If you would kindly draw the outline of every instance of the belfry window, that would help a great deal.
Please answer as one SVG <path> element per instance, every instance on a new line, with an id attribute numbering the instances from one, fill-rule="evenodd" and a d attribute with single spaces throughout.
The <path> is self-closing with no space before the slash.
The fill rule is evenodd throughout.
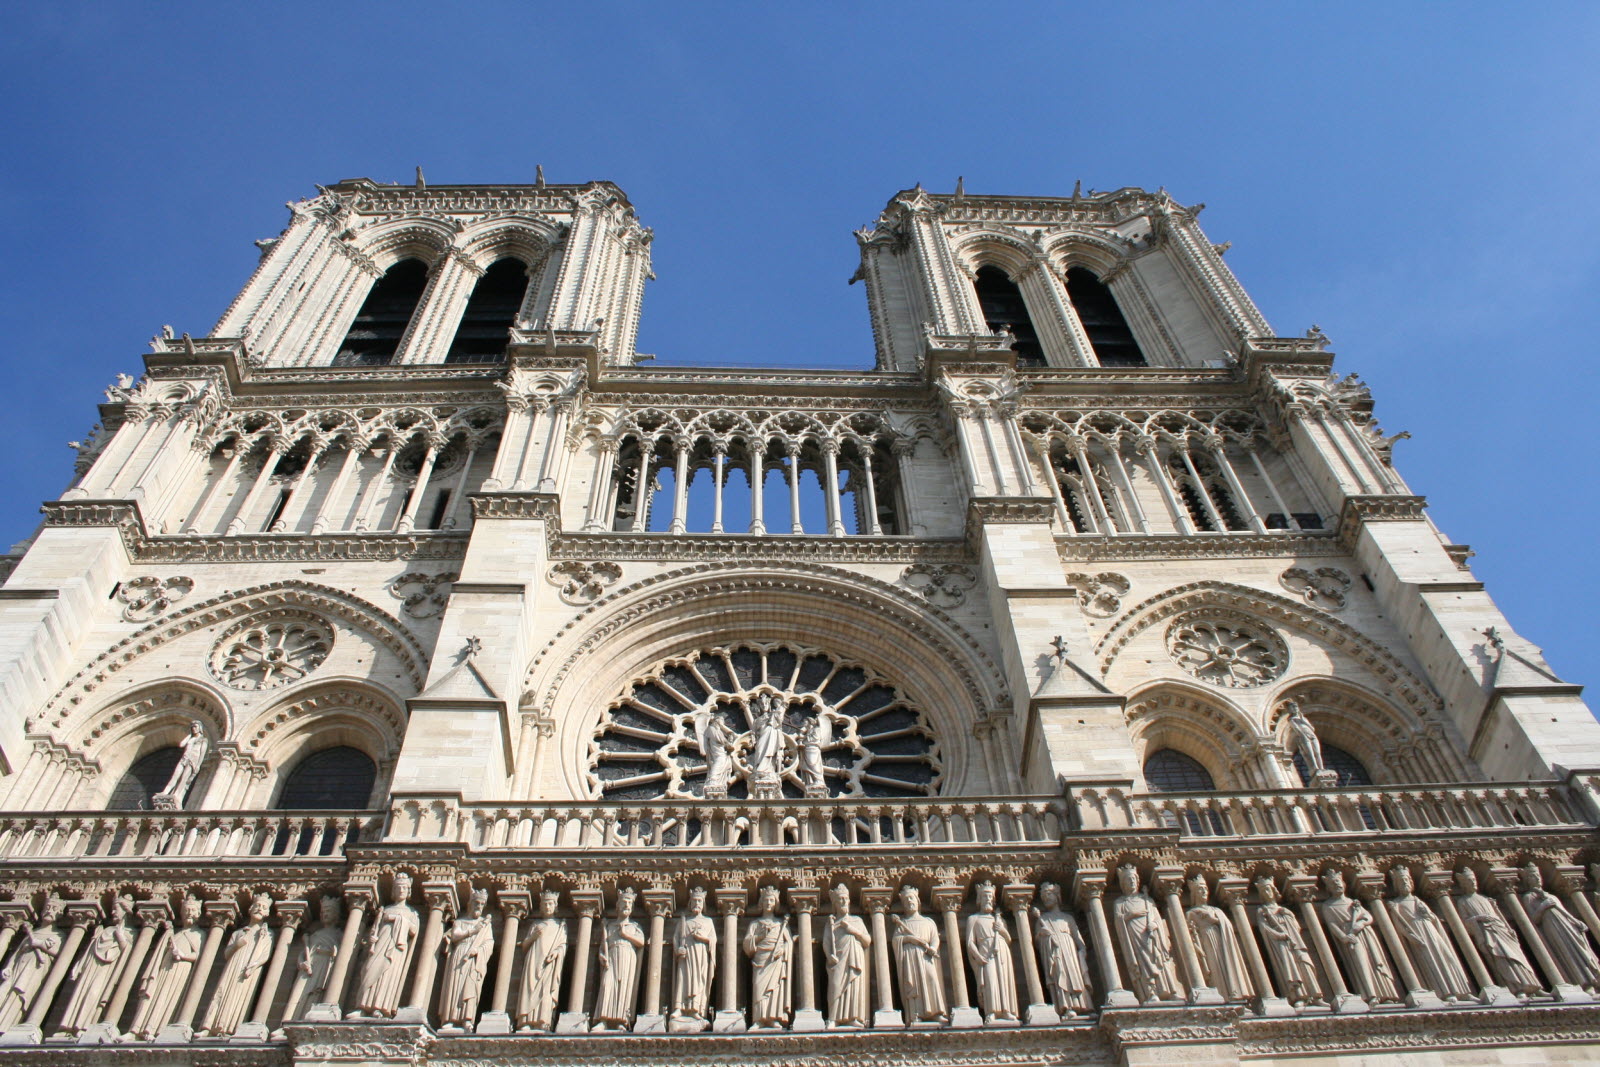
<path id="1" fill-rule="evenodd" d="M 289 772 L 274 808 L 281 810 L 363 809 L 369 804 L 376 777 L 376 766 L 371 758 L 359 750 L 347 745 L 317 751 L 304 758 Z"/>
<path id="2" fill-rule="evenodd" d="M 1046 366 L 1043 350 L 1020 289 L 1002 270 L 993 266 L 985 266 L 978 269 L 975 280 L 976 293 L 987 327 L 995 333 L 1006 329 L 1015 337 L 1014 349 L 1017 354 L 1018 365 L 1039 367 Z"/>
<path id="3" fill-rule="evenodd" d="M 477 282 L 445 359 L 445 363 L 482 363 L 503 361 L 509 338 L 508 332 L 514 323 L 528 286 L 527 270 L 519 260 L 508 258 L 495 262 Z"/>
<path id="4" fill-rule="evenodd" d="M 1147 362 L 1109 288 L 1092 272 L 1082 267 L 1074 267 L 1067 270 L 1066 285 L 1068 294 L 1100 365 L 1104 367 L 1144 367 Z"/>
<path id="5" fill-rule="evenodd" d="M 168 746 L 148 753 L 137 760 L 120 778 L 106 805 L 107 810 L 118 811 L 152 810 L 153 797 L 165 787 L 178 763 L 182 753 L 178 746 Z"/>
<path id="6" fill-rule="evenodd" d="M 355 318 L 334 360 L 335 366 L 377 366 L 389 364 L 394 358 L 414 312 L 427 286 L 428 269 L 419 259 L 409 258 L 395 263 L 372 288 Z"/>

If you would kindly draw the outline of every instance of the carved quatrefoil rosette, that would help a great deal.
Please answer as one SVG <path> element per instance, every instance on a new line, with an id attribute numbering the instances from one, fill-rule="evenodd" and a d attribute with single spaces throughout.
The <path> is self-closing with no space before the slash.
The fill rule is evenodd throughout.
<path id="1" fill-rule="evenodd" d="M 453 584 L 460 576 L 455 572 L 444 572 L 437 574 L 410 572 L 402 575 L 389 584 L 388 590 L 391 595 L 402 601 L 402 611 L 414 618 L 426 618 L 439 614 L 448 603 Z"/>
<path id="2" fill-rule="evenodd" d="M 1107 572 L 1097 575 L 1082 573 L 1070 573 L 1065 577 L 1077 591 L 1078 598 L 1086 614 L 1100 618 L 1108 618 L 1120 609 L 1122 598 L 1132 588 L 1128 577 L 1118 573 Z"/>
<path id="3" fill-rule="evenodd" d="M 1198 612 L 1181 616 L 1169 627 L 1166 640 L 1169 653 L 1176 663 L 1195 678 L 1223 688 L 1248 688 L 1266 684 L 1281 676 L 1288 666 L 1288 650 L 1283 640 L 1274 631 L 1255 623 L 1207 612 Z"/>
<path id="4" fill-rule="evenodd" d="M 548 570 L 547 579 L 551 584 L 557 586 L 560 597 L 567 603 L 580 606 L 592 603 L 621 578 L 623 572 L 621 566 L 610 561 L 586 562 L 571 560 L 557 563 Z"/>
<path id="5" fill-rule="evenodd" d="M 261 690 L 277 688 L 294 683 L 307 676 L 325 661 L 333 644 L 333 632 L 322 620 L 307 616 L 265 617 L 258 616 L 244 620 L 226 631 L 214 646 L 209 659 L 210 672 L 225 684 L 240 690 Z"/>
<path id="6" fill-rule="evenodd" d="M 1291 567 L 1280 574 L 1280 582 L 1284 588 L 1299 595 L 1312 606 L 1332 611 L 1344 607 L 1346 603 L 1345 593 L 1352 586 L 1352 580 L 1346 572 L 1334 567 L 1321 567 L 1313 569 L 1300 567 Z"/>
<path id="7" fill-rule="evenodd" d="M 124 620 L 132 622 L 142 622 L 151 620 L 165 613 L 172 605 L 186 597 L 194 589 L 194 580 L 184 576 L 175 576 L 163 579 L 152 575 L 147 575 L 132 579 L 122 584 L 117 592 L 118 599 L 125 605 L 122 614 Z"/>
<path id="8" fill-rule="evenodd" d="M 902 576 L 904 584 L 930 602 L 941 607 L 954 607 L 963 601 L 967 592 L 976 585 L 976 578 L 971 568 L 961 564 L 936 564 L 916 563 L 907 567 Z"/>

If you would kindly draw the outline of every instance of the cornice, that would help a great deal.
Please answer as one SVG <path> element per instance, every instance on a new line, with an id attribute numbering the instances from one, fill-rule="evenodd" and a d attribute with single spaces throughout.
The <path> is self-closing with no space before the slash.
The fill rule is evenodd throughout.
<path id="1" fill-rule="evenodd" d="M 1068 563 L 1177 559 L 1276 558 L 1290 559 L 1311 556 L 1338 556 L 1347 554 L 1344 544 L 1329 531 L 1321 533 L 1289 532 L 1278 534 L 1171 534 L 1102 536 L 1077 534 L 1056 534 L 1056 545 L 1059 558 Z"/>
<path id="2" fill-rule="evenodd" d="M 968 560 L 965 540 L 935 539 L 893 537 L 801 535 L 770 536 L 741 534 L 707 535 L 564 533 L 553 536 L 549 548 L 552 559 L 670 561 L 737 561 L 755 566 L 768 562 L 806 560 L 836 563 L 954 563 Z"/>
<path id="3" fill-rule="evenodd" d="M 1339 541 L 1348 549 L 1353 550 L 1358 542 L 1362 528 L 1369 523 L 1407 521 L 1417 521 L 1425 519 L 1426 498 L 1414 495 L 1352 495 L 1345 498 L 1337 526 Z"/>

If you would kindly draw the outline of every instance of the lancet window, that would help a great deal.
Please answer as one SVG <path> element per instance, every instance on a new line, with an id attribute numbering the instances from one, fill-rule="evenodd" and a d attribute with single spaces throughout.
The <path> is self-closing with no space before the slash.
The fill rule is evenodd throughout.
<path id="1" fill-rule="evenodd" d="M 299 761 L 287 775 L 274 807 L 281 810 L 342 810 L 367 808 L 377 776 L 377 764 L 365 753 L 351 746 L 336 746 L 311 753 Z"/>
<path id="2" fill-rule="evenodd" d="M 1091 270 L 1076 265 L 1067 271 L 1065 279 L 1066 290 L 1100 365 L 1104 367 L 1143 367 L 1148 363 L 1138 344 L 1110 289 Z"/>
<path id="3" fill-rule="evenodd" d="M 168 781 L 182 754 L 179 746 L 167 746 L 148 753 L 134 762 L 119 780 L 106 804 L 107 810 L 120 811 L 152 810 L 154 796 L 161 791 Z"/>
<path id="4" fill-rule="evenodd" d="M 446 363 L 503 362 L 509 335 L 525 296 L 529 281 L 526 267 L 516 258 L 503 258 L 492 264 L 475 285 L 445 359 Z"/>
<path id="5" fill-rule="evenodd" d="M 333 362 L 335 366 L 367 366 L 386 365 L 392 361 L 428 284 L 428 268 L 420 259 L 408 258 L 396 263 L 373 285 L 350 327 Z"/>
<path id="6" fill-rule="evenodd" d="M 1045 366 L 1046 362 L 1042 346 L 1020 288 L 1004 271 L 994 265 L 984 265 L 977 270 L 974 284 L 979 303 L 987 326 L 992 332 L 1009 331 L 1015 339 L 1014 348 L 1019 366 Z"/>

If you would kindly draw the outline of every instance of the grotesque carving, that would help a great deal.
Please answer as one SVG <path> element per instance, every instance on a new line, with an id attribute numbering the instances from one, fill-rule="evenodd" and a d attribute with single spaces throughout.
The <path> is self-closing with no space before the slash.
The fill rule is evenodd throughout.
<path id="1" fill-rule="evenodd" d="M 493 925 L 486 909 L 489 891 L 480 888 L 472 891 L 466 913 L 457 917 L 445 933 L 444 947 L 447 957 L 439 999 L 440 1033 L 470 1031 L 476 1018 L 478 1002 L 494 945 Z"/>
<path id="2" fill-rule="evenodd" d="M 841 882 L 829 891 L 833 909 L 823 933 L 823 950 L 829 977 L 829 1023 L 836 1028 L 865 1027 L 870 1020 L 869 950 L 873 939 L 863 919 L 850 913 L 849 888 Z"/>

